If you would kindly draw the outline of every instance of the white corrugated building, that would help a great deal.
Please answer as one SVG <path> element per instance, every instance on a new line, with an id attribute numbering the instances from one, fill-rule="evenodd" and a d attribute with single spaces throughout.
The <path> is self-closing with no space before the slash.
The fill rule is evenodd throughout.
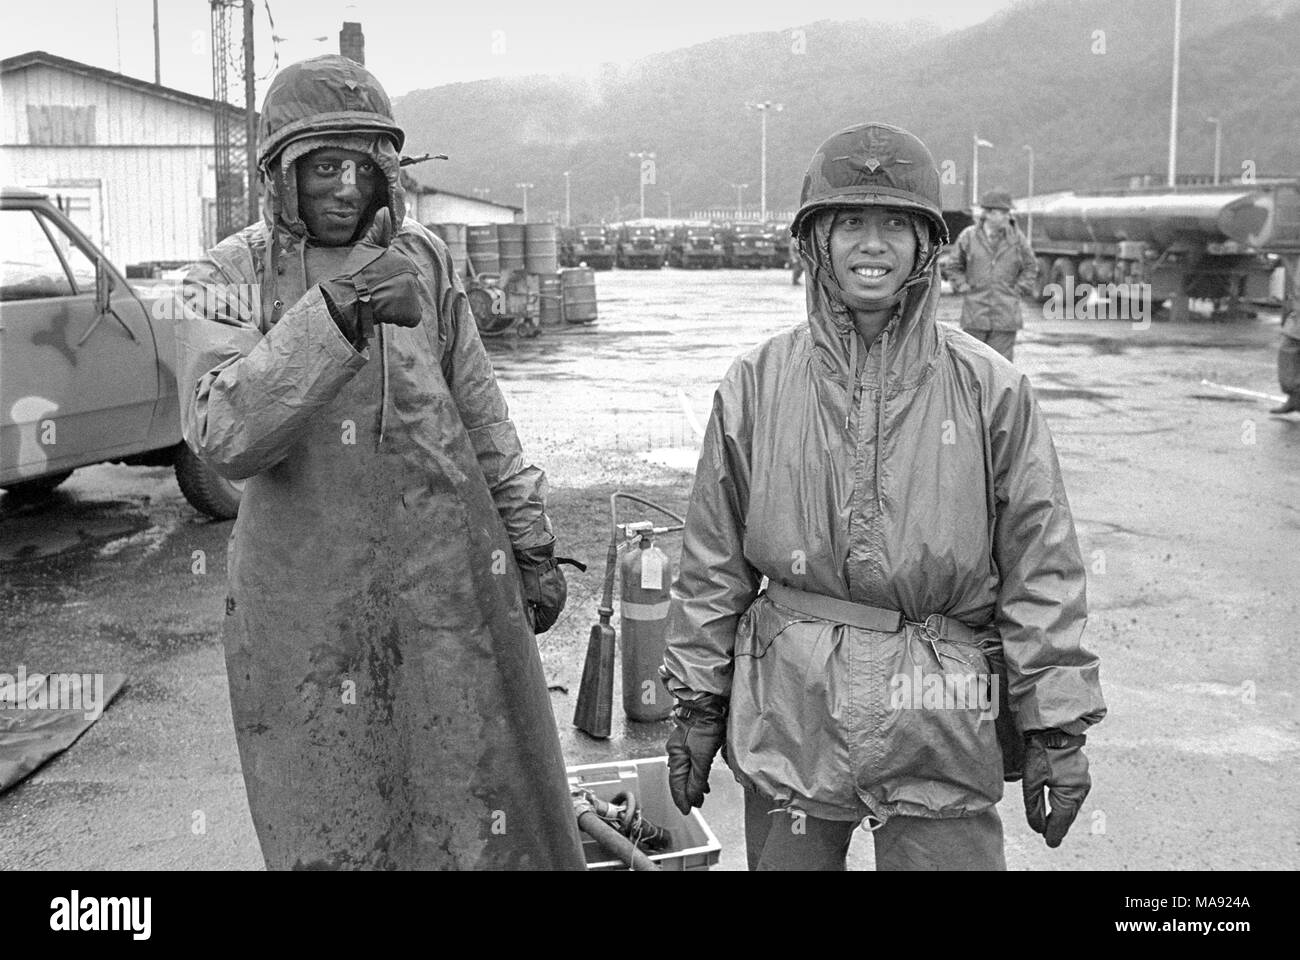
<path id="1" fill-rule="evenodd" d="M 215 243 L 215 193 L 213 100 L 38 50 L 0 60 L 0 184 L 33 188 L 55 197 L 71 218 L 118 266 L 152 261 L 184 261 L 198 258 Z M 466 196 L 408 180 L 408 214 L 425 223 L 509 223 L 521 220 L 521 208 Z M 231 125 L 242 129 L 245 111 L 227 104 Z"/>
<path id="2" fill-rule="evenodd" d="M 34 188 L 58 197 L 75 221 L 119 267 L 143 261 L 189 260 L 200 256 L 213 242 L 215 191 L 212 100 L 37 50 L 0 61 L 0 183 Z M 230 106 L 232 124 L 243 125 L 244 110 Z"/>

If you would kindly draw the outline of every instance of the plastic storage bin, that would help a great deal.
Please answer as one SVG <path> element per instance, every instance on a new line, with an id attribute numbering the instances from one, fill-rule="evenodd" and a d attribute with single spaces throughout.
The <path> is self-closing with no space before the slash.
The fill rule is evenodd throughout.
<path id="1" fill-rule="evenodd" d="M 667 756 L 661 757 L 575 766 L 567 769 L 570 784 L 584 786 L 606 802 L 625 789 L 634 794 L 645 817 L 670 831 L 673 838 L 673 850 L 648 856 L 664 871 L 707 870 L 719 861 L 721 845 L 697 809 L 692 809 L 690 816 L 683 817 L 671 801 L 667 779 Z M 582 834 L 584 854 L 590 871 L 627 870 L 627 866 L 616 860 L 601 859 L 605 856 L 593 840 Z"/>

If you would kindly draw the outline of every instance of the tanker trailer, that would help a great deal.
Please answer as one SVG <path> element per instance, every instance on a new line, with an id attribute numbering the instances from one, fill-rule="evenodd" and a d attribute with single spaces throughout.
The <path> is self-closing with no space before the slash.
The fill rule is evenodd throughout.
<path id="1" fill-rule="evenodd" d="M 1264 207 L 1290 209 L 1278 192 L 1295 191 L 1295 184 L 1239 185 L 1228 186 L 1061 195 L 1034 205 L 1032 243 L 1039 262 L 1039 282 L 1045 281 L 1045 296 L 1091 287 L 1113 299 L 1146 297 L 1156 307 L 1169 300 L 1168 318 L 1185 320 L 1191 298 L 1212 299 L 1218 311 L 1235 314 L 1240 300 L 1266 296 L 1270 276 L 1277 263 L 1270 250 L 1256 242 L 1266 228 Z"/>

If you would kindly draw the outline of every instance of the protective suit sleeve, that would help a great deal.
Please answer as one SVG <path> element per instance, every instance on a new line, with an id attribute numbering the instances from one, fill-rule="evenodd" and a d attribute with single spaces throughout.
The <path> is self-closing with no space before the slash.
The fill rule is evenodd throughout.
<path id="1" fill-rule="evenodd" d="M 967 226 L 959 235 L 956 242 L 953 246 L 953 254 L 947 265 L 948 278 L 956 290 L 961 290 L 969 285 L 967 278 L 968 256 L 971 228 Z"/>
<path id="2" fill-rule="evenodd" d="M 545 473 L 537 466 L 525 463 L 521 444 L 476 325 L 462 286 L 441 251 L 438 262 L 445 277 L 439 311 L 440 338 L 443 342 L 442 368 L 499 514 L 516 553 L 553 542 L 550 522 L 544 511 L 548 489 Z"/>
<path id="3" fill-rule="evenodd" d="M 673 695 L 688 700 L 706 692 L 729 697 L 737 620 L 756 598 L 762 577 L 744 557 L 745 520 L 750 492 L 750 431 L 745 421 L 752 406 L 752 386 L 743 358 L 732 367 L 715 394 L 712 413 L 703 440 L 684 531 L 680 570 L 671 590 L 664 672 L 666 685 Z"/>
<path id="4" fill-rule="evenodd" d="M 1027 378 L 1021 376 L 997 392 L 991 414 L 990 438 L 995 502 L 994 558 L 1000 575 L 997 621 L 1003 644 L 1011 704 L 1021 731 L 1055 727 L 1076 734 L 1102 718 L 1106 711 L 1100 687 L 1098 659 L 1080 644 L 1086 620 L 1086 577 L 1053 441 Z"/>
<path id="5" fill-rule="evenodd" d="M 252 477 L 282 460 L 304 426 L 317 411 L 327 405 L 367 361 L 367 354 L 356 351 L 340 330 L 316 286 L 294 304 L 264 336 L 259 327 L 260 306 L 252 278 L 232 277 L 214 261 L 206 260 L 192 268 L 175 298 L 177 371 L 183 437 L 189 446 L 218 473 L 232 481 Z"/>
<path id="6" fill-rule="evenodd" d="M 1032 296 L 1038 271 L 1038 265 L 1029 239 L 1022 231 L 1016 230 L 1017 251 L 1021 266 L 1014 285 L 1017 292 L 1023 296 Z"/>

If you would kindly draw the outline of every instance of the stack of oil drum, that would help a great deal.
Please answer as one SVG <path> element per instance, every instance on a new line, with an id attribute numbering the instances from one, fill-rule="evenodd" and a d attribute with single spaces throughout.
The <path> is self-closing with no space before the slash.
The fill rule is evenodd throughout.
<path id="1" fill-rule="evenodd" d="M 592 323 L 597 317 L 594 271 L 586 267 L 559 269 L 557 227 L 551 223 L 514 223 L 474 224 L 441 223 L 427 225 L 446 242 L 457 272 L 463 279 L 475 278 L 505 286 L 511 276 L 522 271 L 537 295 L 537 319 L 541 326 Z"/>

